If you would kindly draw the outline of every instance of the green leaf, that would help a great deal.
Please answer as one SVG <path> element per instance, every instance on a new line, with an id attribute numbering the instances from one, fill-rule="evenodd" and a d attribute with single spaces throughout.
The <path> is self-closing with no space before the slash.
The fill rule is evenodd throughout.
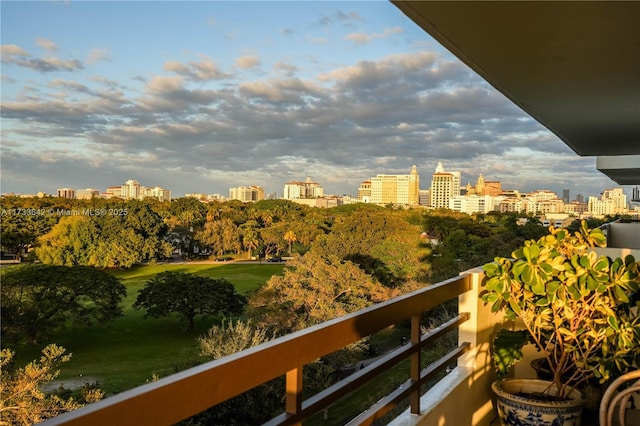
<path id="1" fill-rule="evenodd" d="M 483 301 L 487 303 L 492 303 L 501 298 L 496 294 L 487 294 L 483 296 Z"/>
<path id="2" fill-rule="evenodd" d="M 608 271 L 609 267 L 609 261 L 607 257 L 602 256 L 597 259 L 593 266 L 593 269 L 599 272 L 604 272 Z"/>
<path id="3" fill-rule="evenodd" d="M 600 228 L 596 228 L 590 231 L 589 237 L 596 246 L 603 247 L 606 245 L 606 237 Z"/>
<path id="4" fill-rule="evenodd" d="M 496 370 L 498 377 L 504 377 L 508 372 L 509 368 L 516 364 L 523 356 L 522 348 L 525 344 L 529 343 L 531 339 L 529 333 L 523 330 L 515 331 L 501 329 L 497 333 L 493 343 L 493 356 Z"/>
<path id="5" fill-rule="evenodd" d="M 525 246 L 522 251 L 524 256 L 527 260 L 527 261 L 531 261 L 535 259 L 539 256 L 540 250 L 538 246 L 534 244 L 533 245 Z"/>
<path id="6" fill-rule="evenodd" d="M 536 306 L 546 306 L 550 304 L 550 303 L 549 299 L 545 298 L 541 298 L 536 302 Z"/>
<path id="7" fill-rule="evenodd" d="M 497 274 L 500 269 L 499 265 L 495 263 L 488 263 L 484 265 L 483 264 L 483 269 L 486 275 L 490 277 L 491 277 Z"/>
<path id="8" fill-rule="evenodd" d="M 561 286 L 561 282 L 559 281 L 551 281 L 546 284 L 547 293 L 550 294 L 555 294 L 560 286 Z"/>
<path id="9" fill-rule="evenodd" d="M 581 294 L 579 290 L 575 285 L 572 285 L 567 287 L 567 291 L 572 299 L 575 300 L 577 300 L 581 298 Z"/>
<path id="10" fill-rule="evenodd" d="M 544 282 L 538 278 L 538 280 L 532 285 L 531 289 L 534 294 L 539 295 L 545 295 L 546 293 Z"/>
<path id="11" fill-rule="evenodd" d="M 580 256 L 579 261 L 580 266 L 581 266 L 584 268 L 588 268 L 590 264 L 588 256 Z"/>
<path id="12" fill-rule="evenodd" d="M 509 305 L 510 307 L 516 315 L 520 315 L 522 311 L 522 309 L 513 299 L 509 301 Z"/>
<path id="13" fill-rule="evenodd" d="M 608 324 L 617 332 L 619 331 L 619 327 L 617 319 L 615 316 L 608 316 L 607 319 Z"/>
<path id="14" fill-rule="evenodd" d="M 624 303 L 628 303 L 629 299 L 627 294 L 619 285 L 615 285 L 614 288 L 614 294 L 617 300 L 618 300 Z"/>

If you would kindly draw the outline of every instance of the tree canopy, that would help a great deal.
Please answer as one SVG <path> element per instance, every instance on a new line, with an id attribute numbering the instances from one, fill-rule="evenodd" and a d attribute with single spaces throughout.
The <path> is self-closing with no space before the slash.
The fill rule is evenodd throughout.
<path id="1" fill-rule="evenodd" d="M 194 330 L 194 320 L 197 315 L 205 316 L 212 315 L 237 315 L 242 313 L 247 302 L 245 297 L 237 293 L 233 285 L 223 278 L 217 279 L 186 273 L 165 271 L 148 280 L 138 296 L 133 308 L 146 310 L 146 316 L 157 317 L 167 316 L 173 313 L 179 314 L 182 318 L 188 322 L 188 330 Z"/>
<path id="2" fill-rule="evenodd" d="M 98 210 L 97 215 L 83 215 L 65 216 L 46 234 L 39 238 L 40 247 L 35 250 L 38 257 L 43 263 L 58 265 L 86 265 L 113 268 L 127 268 L 137 263 L 154 261 L 170 255 L 172 246 L 163 239 L 168 229 L 162 218 L 146 203 L 138 201 L 130 201 L 125 204 L 119 204 Z"/>
<path id="3" fill-rule="evenodd" d="M 401 281 L 426 281 L 426 270 L 422 259 L 430 250 L 421 244 L 421 230 L 420 226 L 412 224 L 407 220 L 409 212 L 365 208 L 352 211 L 347 215 L 340 215 L 332 225 L 330 233 L 317 237 L 310 249 L 324 255 L 333 254 L 343 259 L 348 259 L 361 266 L 370 273 L 374 272 L 371 268 L 374 264 L 380 280 L 385 284 L 392 286 Z"/>
<path id="4" fill-rule="evenodd" d="M 68 322 L 90 325 L 92 321 L 103 322 L 111 321 L 123 313 L 119 303 L 126 294 L 126 288 L 117 278 L 106 272 L 92 267 L 81 266 L 71 267 L 48 265 L 22 265 L 1 269 L 2 285 L 0 289 L 2 297 L 1 326 L 3 338 L 21 339 L 26 338 L 29 343 L 37 343 L 38 337 L 64 327 Z"/>
<path id="5" fill-rule="evenodd" d="M 333 255 L 321 256 L 311 251 L 302 256 L 298 255 L 288 262 L 283 276 L 275 275 L 258 292 L 251 300 L 251 310 L 249 314 L 259 326 L 274 328 L 277 334 L 284 334 L 310 326 L 357 310 L 388 299 L 400 293 L 397 289 L 392 289 L 382 285 L 353 263 Z"/>

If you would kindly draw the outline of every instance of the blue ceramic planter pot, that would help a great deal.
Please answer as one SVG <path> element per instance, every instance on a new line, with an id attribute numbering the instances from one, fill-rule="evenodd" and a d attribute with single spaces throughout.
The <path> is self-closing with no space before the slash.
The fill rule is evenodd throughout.
<path id="1" fill-rule="evenodd" d="M 506 379 L 497 381 L 492 384 L 492 389 L 497 396 L 497 407 L 499 416 L 503 425 L 508 426 L 580 426 L 582 422 L 582 411 L 585 401 L 582 393 L 574 389 L 570 392 L 567 400 L 557 401 L 541 401 L 521 394 L 529 394 L 544 393 L 553 384 L 548 381 L 529 379 Z"/>

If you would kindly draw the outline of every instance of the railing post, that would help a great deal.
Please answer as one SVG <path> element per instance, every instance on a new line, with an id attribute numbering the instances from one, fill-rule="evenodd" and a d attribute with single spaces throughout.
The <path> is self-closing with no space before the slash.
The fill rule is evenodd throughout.
<path id="1" fill-rule="evenodd" d="M 419 382 L 420 378 L 420 367 L 421 351 L 416 351 L 411 355 L 410 362 L 410 378 L 413 384 Z M 421 314 L 411 315 L 411 344 L 417 344 L 420 342 L 420 326 Z M 420 388 L 419 386 L 410 394 L 410 405 L 412 414 L 420 414 Z"/>
<path id="2" fill-rule="evenodd" d="M 482 286 L 484 275 L 482 269 L 476 268 L 465 272 L 469 274 L 471 289 L 459 296 L 459 311 L 470 313 L 470 320 L 460 325 L 459 332 L 459 344 L 466 342 L 471 344 L 471 349 L 458 359 L 458 367 L 470 372 L 473 379 L 466 388 L 465 399 L 465 407 L 472 416 L 468 424 L 489 424 L 494 416 L 494 410 L 492 402 L 491 384 L 495 379 L 495 375 L 492 360 L 491 343 L 502 321 L 502 314 L 491 313 L 491 304 L 486 304 L 481 300 Z"/>
<path id="3" fill-rule="evenodd" d="M 302 405 L 303 375 L 303 367 L 301 366 L 286 372 L 286 412 L 289 414 L 297 414 L 301 411 Z M 300 425 L 302 423 L 297 421 L 296 425 Z"/>

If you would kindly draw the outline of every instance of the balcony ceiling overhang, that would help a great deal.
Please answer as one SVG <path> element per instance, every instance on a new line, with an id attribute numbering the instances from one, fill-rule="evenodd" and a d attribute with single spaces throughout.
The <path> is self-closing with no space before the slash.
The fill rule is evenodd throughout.
<path id="1" fill-rule="evenodd" d="M 392 1 L 401 11 L 513 102 L 556 135 L 580 156 L 605 156 L 604 161 L 597 160 L 599 170 L 621 185 L 640 184 L 640 2 L 629 1 Z"/>

